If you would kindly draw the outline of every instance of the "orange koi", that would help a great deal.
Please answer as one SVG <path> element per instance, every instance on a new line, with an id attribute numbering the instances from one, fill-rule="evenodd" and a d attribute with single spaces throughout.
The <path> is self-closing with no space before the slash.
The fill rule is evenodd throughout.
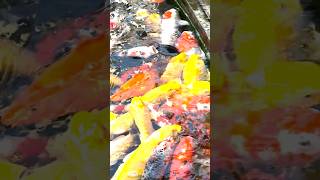
<path id="1" fill-rule="evenodd" d="M 106 36 L 103 34 L 98 37 L 86 40 L 80 43 L 71 53 L 44 70 L 42 74 L 35 79 L 34 82 L 16 97 L 10 106 L 5 109 L 2 113 L 1 123 L 13 126 L 30 124 L 42 121 L 50 121 L 66 114 L 84 110 L 89 110 L 97 108 L 103 108 L 106 104 L 106 99 L 100 97 L 106 97 L 106 81 L 105 62 L 107 45 L 106 40 Z"/>
<path id="2" fill-rule="evenodd" d="M 141 96 L 143 95 L 150 90 L 154 88 L 156 84 L 156 80 L 158 76 L 156 72 L 155 71 L 151 71 L 149 72 L 139 73 L 134 75 L 133 77 L 126 82 L 110 97 L 111 101 L 120 101 L 128 99 L 137 96 Z"/>

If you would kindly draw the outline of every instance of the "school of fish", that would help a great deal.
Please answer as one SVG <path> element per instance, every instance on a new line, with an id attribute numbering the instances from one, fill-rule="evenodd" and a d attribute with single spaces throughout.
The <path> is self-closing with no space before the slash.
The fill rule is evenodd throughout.
<path id="1" fill-rule="evenodd" d="M 111 90 L 110 123 L 110 173 L 113 180 L 134 179 L 210 179 L 210 73 L 205 63 L 205 56 L 198 43 L 195 33 L 190 30 L 181 31 L 178 27 L 189 26 L 189 22 L 180 19 L 178 7 L 168 5 L 166 1 L 135 0 L 129 1 L 113 0 L 111 4 L 110 21 L 111 49 L 110 53 L 112 59 L 110 73 Z"/>

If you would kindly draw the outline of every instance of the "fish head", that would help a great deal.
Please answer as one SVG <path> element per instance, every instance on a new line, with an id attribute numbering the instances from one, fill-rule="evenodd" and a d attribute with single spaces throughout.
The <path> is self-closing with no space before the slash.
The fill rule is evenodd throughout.
<path id="1" fill-rule="evenodd" d="M 181 52 L 186 52 L 192 49 L 193 48 L 194 48 L 198 47 L 198 43 L 197 40 L 194 35 L 191 31 L 184 31 L 177 40 L 176 43 L 176 48 Z"/>
<path id="2" fill-rule="evenodd" d="M 163 15 L 162 14 L 162 19 L 168 20 L 169 19 L 177 19 L 178 18 L 178 14 L 176 9 L 170 9 L 166 11 L 165 11 Z"/>

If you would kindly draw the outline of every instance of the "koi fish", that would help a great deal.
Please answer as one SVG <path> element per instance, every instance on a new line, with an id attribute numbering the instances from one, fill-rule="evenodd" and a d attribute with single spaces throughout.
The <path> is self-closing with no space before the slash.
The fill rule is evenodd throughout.
<path id="1" fill-rule="evenodd" d="M 151 90 L 146 93 L 141 98 L 143 102 L 148 103 L 153 102 L 157 100 L 161 99 L 168 96 L 172 93 L 180 89 L 181 88 L 181 84 L 177 81 L 176 80 L 172 80 L 167 83 L 159 86 Z"/>
<path id="2" fill-rule="evenodd" d="M 153 13 L 149 15 L 146 19 L 146 24 L 150 26 L 152 28 L 153 32 L 158 32 L 160 30 L 161 22 L 161 17 L 160 15 L 156 13 Z"/>
<path id="3" fill-rule="evenodd" d="M 207 80 L 208 78 L 208 71 L 203 61 L 204 60 L 201 60 L 199 55 L 195 54 L 192 54 L 189 58 L 184 67 L 183 74 L 184 85 L 185 84 L 190 84 L 198 80 Z"/>
<path id="4" fill-rule="evenodd" d="M 101 108 L 106 105 L 106 100 L 102 97 L 106 97 L 105 86 L 105 71 L 104 66 L 106 56 L 105 49 L 107 49 L 106 38 L 104 34 L 99 36 L 99 37 L 87 40 L 83 42 L 67 56 L 52 65 L 47 69 L 38 77 L 34 81 L 34 82 L 15 98 L 11 105 L 3 110 L 2 114 L 1 122 L 6 125 L 16 126 L 19 125 L 30 124 L 42 121 L 50 121 L 69 113 L 84 110 L 88 110 L 96 108 Z"/>
<path id="5" fill-rule="evenodd" d="M 154 130 L 152 126 L 151 119 L 151 115 L 147 107 L 142 102 L 140 97 L 134 97 L 131 102 L 129 109 L 130 114 L 133 116 L 135 124 L 136 124 L 139 130 L 140 134 L 140 138 L 141 142 L 144 142 L 147 138 Z"/>
<path id="6" fill-rule="evenodd" d="M 110 122 L 116 119 L 118 115 L 110 111 Z"/>
<path id="7" fill-rule="evenodd" d="M 149 0 L 153 3 L 158 3 L 159 4 L 164 2 L 166 0 Z"/>
<path id="8" fill-rule="evenodd" d="M 135 74 L 133 77 L 126 82 L 110 97 L 111 101 L 120 101 L 125 100 L 131 98 L 135 96 L 139 96 L 143 95 L 150 90 L 155 87 L 156 79 L 158 76 L 156 70 L 148 72 Z"/>
<path id="9" fill-rule="evenodd" d="M 107 108 L 100 111 L 94 111 L 90 112 L 82 111 L 75 114 L 71 120 L 67 132 L 53 138 L 49 143 L 47 147 L 49 154 L 57 159 L 57 160 L 45 166 L 39 168 L 26 177 L 26 179 L 41 179 L 50 172 L 52 176 L 47 179 L 70 179 L 74 178 L 79 179 L 87 179 L 92 176 L 95 179 L 106 179 L 105 169 L 107 156 L 105 152 L 107 151 L 107 144 L 108 142 L 106 129 L 109 123 L 106 120 Z"/>
<path id="10" fill-rule="evenodd" d="M 137 10 L 136 14 L 136 18 L 141 19 L 143 19 L 149 16 L 149 13 L 147 9 L 140 9 L 138 10 Z"/>
<path id="11" fill-rule="evenodd" d="M 170 180 L 187 179 L 192 179 L 193 163 L 194 148 L 194 140 L 191 136 L 187 136 L 182 138 L 181 139 L 173 154 L 173 158 L 170 169 Z"/>
<path id="12" fill-rule="evenodd" d="M 146 140 L 146 141 L 140 144 L 136 150 L 134 150 L 124 163 L 119 167 L 115 174 L 112 178 L 112 180 L 117 180 L 128 179 L 126 180 L 135 179 L 140 179 L 144 171 L 147 162 L 151 155 L 152 155 L 153 151 L 159 143 L 163 141 L 167 138 L 171 136 L 174 136 L 181 131 L 181 126 L 177 125 L 168 125 L 170 126 L 165 126 L 152 133 Z"/>
<path id="13" fill-rule="evenodd" d="M 171 10 L 167 10 L 162 16 L 161 25 L 161 44 L 170 45 L 174 45 L 178 31 L 177 27 L 178 27 L 179 16 L 177 12 L 177 10 L 173 9 L 169 9 Z"/>
<path id="14" fill-rule="evenodd" d="M 115 139 L 111 141 L 110 142 L 110 166 L 114 165 L 117 161 L 125 156 L 126 152 L 129 148 L 133 146 L 134 142 L 134 135 L 133 135 L 129 133 L 128 135 L 124 136 L 125 135 L 120 136 Z"/>
<path id="15" fill-rule="evenodd" d="M 138 47 L 135 47 L 127 50 L 127 51 L 126 55 L 132 57 L 139 57 L 146 58 L 146 59 L 158 53 L 157 49 L 153 46 L 142 46 Z"/>
<path id="16" fill-rule="evenodd" d="M 125 132 L 128 131 L 133 124 L 134 122 L 134 120 L 131 114 L 130 113 L 127 113 L 123 114 L 114 119 L 115 120 L 110 121 L 110 133 L 111 135 L 116 134 L 120 134 Z"/>
<path id="17" fill-rule="evenodd" d="M 164 73 L 162 75 L 160 79 L 161 81 L 165 83 L 171 80 L 177 79 L 181 79 L 182 74 L 184 66 L 184 64 L 187 60 L 187 55 L 184 53 L 180 53 L 180 54 L 170 59 L 170 60 L 166 68 Z"/>
<path id="18" fill-rule="evenodd" d="M 72 40 L 78 35 L 82 28 L 88 27 L 93 28 L 97 31 L 97 35 L 98 34 L 104 33 L 105 29 L 105 25 L 103 24 L 107 21 L 107 17 L 105 13 L 106 12 L 103 12 L 93 15 L 88 18 L 87 16 L 78 18 L 71 22 L 67 22 L 67 24 L 59 26 L 54 32 L 48 32 L 43 39 L 41 39 L 39 43 L 36 44 L 36 53 L 35 55 L 38 62 L 43 67 L 47 65 L 52 63 L 55 59 L 56 51 L 65 41 Z M 85 40 L 82 36 L 80 40 Z"/>
<path id="19" fill-rule="evenodd" d="M 180 52 L 186 52 L 192 49 L 193 48 L 199 47 L 198 44 L 198 43 L 195 37 L 191 31 L 183 31 L 180 36 L 177 40 L 175 46 Z"/>
<path id="20" fill-rule="evenodd" d="M 194 81 L 192 84 L 186 85 L 183 84 L 183 89 L 186 89 L 186 93 L 190 93 L 194 95 L 202 95 L 206 94 L 209 95 L 210 91 L 210 82 L 208 81 Z"/>
<path id="21" fill-rule="evenodd" d="M 202 57 L 200 58 L 206 58 L 205 54 L 204 53 L 199 46 L 198 42 L 193 33 L 194 32 L 188 31 L 183 31 L 180 36 L 177 40 L 175 44 L 175 46 L 179 51 L 180 52 L 185 52 L 187 55 L 198 54 Z"/>
<path id="22" fill-rule="evenodd" d="M 152 155 L 149 159 L 146 165 L 146 167 L 143 174 L 143 178 L 141 179 L 164 179 L 169 178 L 167 170 L 167 166 L 168 168 L 174 151 L 174 149 L 176 146 L 176 142 L 174 138 L 167 138 L 167 139 L 161 142 L 154 150 Z"/>

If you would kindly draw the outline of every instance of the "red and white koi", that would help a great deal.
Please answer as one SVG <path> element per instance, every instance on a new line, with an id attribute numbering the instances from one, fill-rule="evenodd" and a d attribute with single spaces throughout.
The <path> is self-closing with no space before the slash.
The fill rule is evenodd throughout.
<path id="1" fill-rule="evenodd" d="M 161 43 L 167 45 L 174 45 L 178 34 L 179 19 L 180 20 L 177 10 L 173 9 L 169 9 L 171 10 L 167 10 L 162 16 L 161 25 Z"/>
<path id="2" fill-rule="evenodd" d="M 192 54 L 199 54 L 203 59 L 205 58 L 205 54 L 204 53 L 199 46 L 198 42 L 193 32 L 189 31 L 183 31 L 180 36 L 177 40 L 175 44 L 175 46 L 179 51 L 180 52 L 184 52 L 188 55 L 190 56 Z"/>
<path id="3" fill-rule="evenodd" d="M 136 47 L 126 50 L 123 51 L 119 53 L 119 56 L 125 56 L 134 57 L 149 58 L 149 57 L 158 53 L 157 49 L 153 46 L 139 46 L 141 47 Z"/>
<path id="4" fill-rule="evenodd" d="M 170 180 L 191 179 L 192 179 L 193 163 L 194 147 L 194 140 L 191 136 L 187 136 L 182 138 L 181 139 L 173 154 L 173 158 L 172 163 L 170 169 Z"/>

